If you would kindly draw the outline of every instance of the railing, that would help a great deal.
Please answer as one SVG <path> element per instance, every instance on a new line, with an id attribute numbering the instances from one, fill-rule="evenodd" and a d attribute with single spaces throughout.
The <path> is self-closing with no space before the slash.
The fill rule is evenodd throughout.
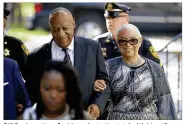
<path id="1" fill-rule="evenodd" d="M 177 79 L 177 86 L 178 90 L 177 94 L 178 98 L 177 101 L 176 110 L 178 114 L 178 118 L 181 119 L 182 119 L 182 113 L 181 102 L 179 98 L 180 98 L 181 88 L 181 63 L 182 51 L 172 53 L 172 54 L 176 54 L 171 58 L 169 60 L 169 54 L 171 53 L 168 48 L 172 43 L 177 42 L 178 42 L 178 39 L 181 38 L 182 38 L 182 33 L 179 34 L 172 38 L 172 39 L 167 45 L 157 52 L 160 53 L 158 54 L 165 53 L 166 57 L 166 62 L 162 64 L 164 65 L 162 66 L 165 66 L 165 70 L 167 78 L 168 78 L 169 63 L 172 63 L 172 61 L 177 60 L 177 72 L 178 70 L 177 74 L 178 78 Z"/>
<path id="2" fill-rule="evenodd" d="M 157 52 L 161 52 L 165 50 L 163 49 L 167 49 L 170 44 L 177 41 L 178 39 L 182 37 L 182 33 L 179 34 L 174 37 L 173 38 L 168 44 L 165 44 L 167 45 Z"/>
<path id="3" fill-rule="evenodd" d="M 169 57 L 169 50 L 168 49 L 169 45 L 170 45 L 175 42 L 180 38 L 182 37 L 182 33 L 178 34 L 177 36 L 173 37 L 171 41 L 167 44 L 166 45 L 166 46 L 162 48 L 162 49 L 158 51 L 158 53 L 163 52 L 166 48 L 166 64 L 165 62 L 166 66 L 166 71 L 165 69 L 167 78 L 168 76 L 168 71 Z M 179 53 L 176 57 L 180 57 Z"/>

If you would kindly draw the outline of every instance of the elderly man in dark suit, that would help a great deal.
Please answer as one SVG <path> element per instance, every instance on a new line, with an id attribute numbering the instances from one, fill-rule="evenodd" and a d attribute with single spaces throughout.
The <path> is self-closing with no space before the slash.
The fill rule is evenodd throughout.
<path id="1" fill-rule="evenodd" d="M 16 61 L 6 58 L 4 58 L 4 119 L 7 120 L 13 120 L 17 119 L 18 115 L 22 112 L 23 112 L 25 108 L 30 106 L 31 105 L 27 91 L 24 83 L 23 79 L 19 70 L 19 67 Z M 19 106 L 16 106 L 17 105 Z"/>
<path id="2" fill-rule="evenodd" d="M 44 64 L 49 60 L 54 60 L 69 61 L 70 64 L 74 65 L 75 69 L 79 72 L 80 82 L 80 87 L 82 91 L 83 95 L 84 107 L 95 119 L 101 114 L 108 99 L 110 95 L 110 90 L 108 76 L 107 74 L 103 56 L 102 55 L 100 44 L 90 39 L 74 36 L 75 22 L 71 14 L 68 9 L 62 8 L 58 8 L 53 10 L 49 16 L 49 23 L 51 31 L 53 37 L 50 43 L 44 44 L 41 48 L 37 49 L 31 53 L 28 57 L 27 65 L 27 69 L 26 84 L 31 97 L 33 103 L 37 101 L 37 96 L 39 95 L 38 90 L 39 92 L 39 83 L 41 76 Z M 93 90 L 94 82 L 105 82 L 107 85 L 105 90 L 101 92 L 96 92 Z"/>

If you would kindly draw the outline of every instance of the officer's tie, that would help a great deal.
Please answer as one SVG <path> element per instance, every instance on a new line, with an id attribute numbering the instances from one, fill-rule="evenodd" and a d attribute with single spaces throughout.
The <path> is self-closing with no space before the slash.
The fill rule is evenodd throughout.
<path id="1" fill-rule="evenodd" d="M 62 52 L 63 50 L 65 54 L 64 61 L 66 61 L 70 64 L 72 65 L 69 54 L 68 53 L 67 48 L 62 48 Z"/>

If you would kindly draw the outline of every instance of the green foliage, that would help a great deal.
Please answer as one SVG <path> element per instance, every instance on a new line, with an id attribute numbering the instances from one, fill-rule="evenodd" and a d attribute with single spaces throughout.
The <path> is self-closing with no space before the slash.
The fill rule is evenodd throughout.
<path id="1" fill-rule="evenodd" d="M 19 22 L 15 20 L 11 22 L 9 27 L 8 27 L 9 29 L 7 33 L 8 35 L 16 37 L 20 39 L 24 42 L 25 41 L 29 41 L 29 39 L 33 38 L 31 37 L 40 36 L 44 36 L 49 34 L 49 32 L 48 32 L 43 29 L 38 28 L 35 30 L 29 30 L 25 29 L 24 24 L 24 20 L 23 22 Z M 21 7 L 21 14 L 23 19 L 24 19 L 31 16 L 35 13 L 34 4 L 35 3 L 27 2 L 23 2 L 19 3 L 20 6 L 18 7 Z M 15 18 L 18 18 L 19 14 L 19 8 L 15 8 L 14 12 Z"/>
<path id="2" fill-rule="evenodd" d="M 31 16 L 35 13 L 34 4 L 35 3 L 25 2 L 24 3 L 20 3 L 21 5 L 21 10 L 23 17 L 26 17 Z"/>
<path id="3" fill-rule="evenodd" d="M 16 27 L 14 26 L 10 28 L 7 33 L 8 35 L 16 37 L 20 39 L 24 42 L 25 41 L 30 41 L 28 40 L 35 36 L 45 36 L 49 34 L 50 33 L 42 29 L 30 30 L 28 30 L 21 26 L 22 27 Z"/>

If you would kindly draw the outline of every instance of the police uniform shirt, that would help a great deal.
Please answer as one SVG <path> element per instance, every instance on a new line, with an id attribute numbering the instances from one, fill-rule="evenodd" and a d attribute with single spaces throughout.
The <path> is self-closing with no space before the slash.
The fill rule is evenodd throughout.
<path id="1" fill-rule="evenodd" d="M 27 57 L 27 56 L 29 53 L 28 49 L 26 47 L 23 42 L 20 42 L 22 41 L 14 37 L 5 35 L 4 38 L 4 57 L 13 59 L 17 61 L 21 71 L 21 72 L 23 76 L 26 61 Z"/>
<path id="2" fill-rule="evenodd" d="M 63 61 L 65 57 L 65 54 L 63 50 L 62 52 L 62 48 L 58 46 L 54 40 L 52 42 L 51 53 L 52 51 L 52 60 L 56 60 Z M 74 36 L 70 44 L 67 48 L 67 51 L 70 57 L 71 63 L 73 63 L 74 66 Z"/>
<path id="3" fill-rule="evenodd" d="M 112 37 L 112 34 L 110 32 L 106 32 L 108 33 L 105 33 L 93 39 L 97 41 L 101 44 L 101 50 L 105 59 L 105 60 L 120 56 L 121 54 L 115 42 Z"/>

